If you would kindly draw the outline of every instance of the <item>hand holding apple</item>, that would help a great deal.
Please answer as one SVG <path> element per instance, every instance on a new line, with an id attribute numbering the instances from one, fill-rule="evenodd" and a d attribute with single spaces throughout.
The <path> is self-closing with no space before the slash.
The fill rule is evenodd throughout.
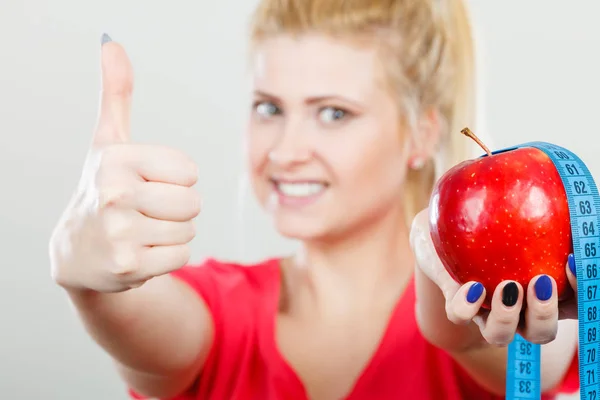
<path id="1" fill-rule="evenodd" d="M 540 274 L 548 275 L 556 281 L 558 300 L 564 300 L 572 294 L 564 267 L 568 256 L 572 251 L 570 217 L 566 193 L 560 177 L 550 158 L 541 150 L 534 148 L 521 148 L 493 155 L 467 127 L 461 132 L 477 141 L 486 150 L 487 156 L 462 162 L 445 173 L 436 183 L 431 197 L 429 220 L 434 246 L 444 266 L 457 282 L 477 281 L 483 285 L 488 293 L 482 306 L 490 308 L 493 290 L 504 280 L 514 280 L 526 289 L 531 279 Z"/>
<path id="2" fill-rule="evenodd" d="M 526 291 L 521 283 L 509 279 L 503 280 L 492 290 L 487 291 L 483 284 L 474 280 L 459 283 L 450 275 L 437 253 L 431 234 L 429 220 L 430 209 L 423 209 L 413 220 L 410 236 L 411 246 L 416 258 L 416 267 L 439 288 L 445 299 L 445 309 L 448 320 L 457 325 L 464 325 L 472 321 L 478 326 L 481 335 L 473 345 L 478 346 L 485 342 L 494 345 L 508 345 L 513 339 L 516 332 L 532 343 L 544 344 L 554 340 L 558 331 L 558 320 L 563 319 L 577 319 L 577 310 L 576 297 L 559 303 L 558 298 L 556 281 L 548 275 L 538 275 L 526 282 Z M 574 260 L 570 254 L 568 265 L 562 265 L 572 290 L 576 290 L 576 278 L 574 274 Z M 427 336 L 430 341 L 436 342 L 435 335 L 444 335 L 439 329 L 430 329 Z M 486 299 L 491 297 L 491 307 L 481 307 Z M 523 313 L 523 305 L 526 301 L 527 305 Z"/>

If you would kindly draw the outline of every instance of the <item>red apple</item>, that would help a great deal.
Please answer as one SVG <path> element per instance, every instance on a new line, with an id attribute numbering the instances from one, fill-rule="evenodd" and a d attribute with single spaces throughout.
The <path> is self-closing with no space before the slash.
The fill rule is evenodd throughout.
<path id="1" fill-rule="evenodd" d="M 469 281 L 477 281 L 483 284 L 487 294 L 483 306 L 489 309 L 494 289 L 504 280 L 513 280 L 520 283 L 525 290 L 533 277 L 539 274 L 546 274 L 556 279 L 559 301 L 569 297 L 572 292 L 568 282 L 565 268 L 568 254 L 572 252 L 570 217 L 566 193 L 560 177 L 551 159 L 541 150 L 534 148 L 521 148 L 492 155 L 488 148 L 466 127 L 462 133 L 472 138 L 486 151 L 487 156 L 461 162 L 449 170 L 436 182 L 430 202 L 429 221 L 432 240 L 439 257 L 450 275 L 461 285 Z"/>

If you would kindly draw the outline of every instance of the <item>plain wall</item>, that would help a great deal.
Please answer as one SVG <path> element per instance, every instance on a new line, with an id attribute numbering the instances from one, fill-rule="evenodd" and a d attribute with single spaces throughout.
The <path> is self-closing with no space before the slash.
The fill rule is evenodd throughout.
<path id="1" fill-rule="evenodd" d="M 0 399 L 89 400 L 127 399 L 108 357 L 87 337 L 63 294 L 49 278 L 48 237 L 76 184 L 96 119 L 99 87 L 99 39 L 105 31 L 126 46 L 134 66 L 136 78 L 132 132 L 135 140 L 166 144 L 187 150 L 200 165 L 200 189 L 204 198 L 204 211 L 198 219 L 198 236 L 193 242 L 193 260 L 211 256 L 249 261 L 286 252 L 294 245 L 277 237 L 257 207 L 249 190 L 243 188 L 240 139 L 248 106 L 245 51 L 247 19 L 256 1 L 152 1 L 0 0 L 0 260 Z M 485 127 L 479 134 L 492 136 L 496 148 L 532 140 L 544 140 L 565 146 L 581 155 L 593 172 L 600 171 L 598 128 L 597 124 L 600 62 L 597 50 L 600 44 L 599 1 L 474 1 L 472 9 L 483 56 Z"/>

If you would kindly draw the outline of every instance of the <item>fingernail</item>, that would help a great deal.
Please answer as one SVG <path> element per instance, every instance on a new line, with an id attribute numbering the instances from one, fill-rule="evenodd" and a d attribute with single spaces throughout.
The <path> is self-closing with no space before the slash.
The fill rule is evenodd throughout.
<path id="1" fill-rule="evenodd" d="M 519 293 L 518 288 L 515 282 L 510 282 L 504 286 L 502 293 L 502 302 L 505 306 L 510 307 L 514 306 L 517 302 Z"/>
<path id="2" fill-rule="evenodd" d="M 568 255 L 568 264 L 569 268 L 574 276 L 576 276 L 576 265 L 574 257 L 574 256 L 572 253 Z"/>
<path id="3" fill-rule="evenodd" d="M 103 45 L 108 42 L 111 42 L 112 40 L 112 39 L 108 34 L 104 33 L 103 34 L 101 38 L 101 45 Z"/>
<path id="4" fill-rule="evenodd" d="M 474 282 L 470 287 L 467 293 L 466 298 L 469 303 L 475 303 L 481 296 L 483 292 L 484 288 L 482 284 L 478 282 Z"/>
<path id="5" fill-rule="evenodd" d="M 552 295 L 552 282 L 550 278 L 546 275 L 541 275 L 536 281 L 534 287 L 537 298 L 542 301 L 546 301 L 550 299 Z"/>

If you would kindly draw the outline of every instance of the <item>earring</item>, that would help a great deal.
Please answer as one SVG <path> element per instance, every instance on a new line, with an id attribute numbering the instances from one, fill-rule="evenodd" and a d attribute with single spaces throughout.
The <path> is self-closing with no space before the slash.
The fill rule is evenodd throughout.
<path id="1" fill-rule="evenodd" d="M 415 156 L 417 157 L 413 157 L 409 163 L 410 168 L 417 170 L 422 169 L 425 163 L 425 162 L 423 158 L 419 156 Z"/>

